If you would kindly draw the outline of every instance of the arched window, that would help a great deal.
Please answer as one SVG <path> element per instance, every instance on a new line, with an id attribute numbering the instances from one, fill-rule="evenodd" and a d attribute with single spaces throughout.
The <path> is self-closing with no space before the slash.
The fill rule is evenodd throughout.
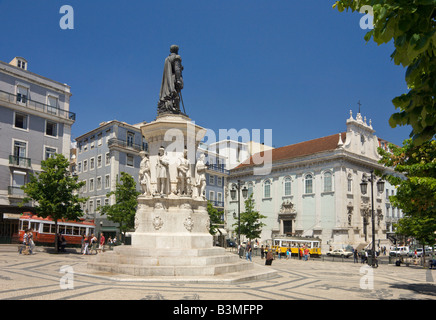
<path id="1" fill-rule="evenodd" d="M 310 194 L 313 193 L 313 176 L 311 174 L 307 174 L 305 177 L 305 192 L 306 194 Z"/>
<path id="2" fill-rule="evenodd" d="M 347 191 L 350 193 L 352 193 L 352 177 L 351 173 L 349 174 L 348 175 L 348 180 Z"/>
<path id="3" fill-rule="evenodd" d="M 329 171 L 328 171 L 324 173 L 324 192 L 331 192 L 332 190 L 332 173 Z"/>
<path id="4" fill-rule="evenodd" d="M 284 190 L 284 196 L 290 196 L 291 194 L 291 179 L 290 177 L 286 177 L 284 180 L 284 186 L 283 184 Z"/>
<path id="5" fill-rule="evenodd" d="M 264 185 L 264 198 L 270 198 L 271 196 L 271 184 L 270 180 L 265 180 Z"/>

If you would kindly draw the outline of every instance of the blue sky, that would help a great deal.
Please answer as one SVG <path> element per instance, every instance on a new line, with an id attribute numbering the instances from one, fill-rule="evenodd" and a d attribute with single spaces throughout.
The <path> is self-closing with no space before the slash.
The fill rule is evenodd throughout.
<path id="1" fill-rule="evenodd" d="M 220 0 L 131 0 L 127 1 L 77 0 L 0 0 L 0 27 L 3 31 L 0 46 L 0 60 L 8 62 L 18 55 L 28 59 L 30 71 L 69 85 L 73 94 L 71 101 L 71 111 L 78 115 L 72 130 L 72 139 L 97 127 L 100 122 L 116 119 L 132 124 L 155 119 L 164 60 L 171 44 L 178 44 L 183 61 L 185 87 L 182 93 L 187 114 L 198 124 L 217 133 L 219 129 L 272 129 L 274 147 L 278 147 L 329 135 L 345 131 L 350 108 L 356 114 L 360 99 L 362 115 L 371 120 L 377 136 L 400 145 L 409 136 L 410 127 L 389 128 L 388 119 L 395 110 L 390 100 L 408 90 L 404 79 L 405 69 L 389 60 L 393 49 L 392 44 L 378 46 L 372 42 L 366 44 L 363 38 L 366 32 L 358 26 L 362 14 L 342 12 L 332 9 L 333 0 L 309 1 L 275 0 Z M 63 15 L 58 10 L 64 5 L 71 5 L 74 10 L 74 30 L 62 30 L 58 24 Z"/>

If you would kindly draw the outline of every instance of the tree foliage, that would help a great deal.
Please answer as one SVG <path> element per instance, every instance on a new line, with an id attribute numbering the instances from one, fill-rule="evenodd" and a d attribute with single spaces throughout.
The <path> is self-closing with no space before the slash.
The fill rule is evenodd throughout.
<path id="1" fill-rule="evenodd" d="M 106 214 L 108 219 L 109 220 L 119 224 L 120 232 L 122 232 L 125 239 L 125 233 L 135 227 L 135 217 L 137 205 L 138 205 L 137 198 L 140 192 L 136 190 L 136 183 L 133 177 L 125 172 L 121 172 L 121 178 L 117 182 L 115 191 L 110 192 L 105 196 L 109 197 L 115 194 L 115 203 L 112 205 L 105 205 L 100 208 L 101 215 Z"/>
<path id="2" fill-rule="evenodd" d="M 62 219 L 75 221 L 80 218 L 83 214 L 80 204 L 86 202 L 87 198 L 79 197 L 77 192 L 84 184 L 84 182 L 78 182 L 77 176 L 71 176 L 69 169 L 69 162 L 67 158 L 61 154 L 56 154 L 55 156 L 41 162 L 41 167 L 42 171 L 34 175 L 30 174 L 30 182 L 20 188 L 24 191 L 26 195 L 21 204 L 23 204 L 33 200 L 37 202 L 35 207 L 37 215 L 43 218 L 51 218 L 55 223 L 57 230 L 57 222 Z M 54 242 L 57 250 L 57 241 Z"/>
<path id="3" fill-rule="evenodd" d="M 397 186 L 396 195 L 390 197 L 392 206 L 400 208 L 403 212 L 405 216 L 399 221 L 397 232 L 408 236 L 412 236 L 424 243 L 433 244 L 435 239 L 436 225 L 436 140 L 425 141 L 420 145 L 414 144 L 411 138 L 403 142 L 403 147 L 398 147 L 389 143 L 390 152 L 379 148 L 379 153 L 383 158 L 379 161 L 386 166 L 393 168 L 396 174 L 384 174 L 382 177 L 389 181 L 392 185 Z"/>
<path id="4" fill-rule="evenodd" d="M 405 78 L 409 91 L 400 95 L 392 100 L 395 107 L 399 112 L 394 113 L 389 120 L 391 127 L 406 125 L 411 125 L 412 131 L 410 135 L 417 143 L 421 143 L 434 137 L 436 132 L 436 106 L 435 102 L 436 82 L 436 0 L 339 0 L 333 6 L 341 12 L 345 10 L 357 11 L 362 13 L 369 12 L 370 7 L 373 14 L 373 28 L 363 38 L 368 42 L 371 38 L 379 45 L 393 41 L 395 49 L 391 56 L 395 64 L 407 67 Z"/>
<path id="5" fill-rule="evenodd" d="M 222 214 L 219 210 L 214 207 L 211 201 L 207 201 L 207 211 L 209 215 L 210 220 L 210 224 L 209 231 L 211 235 L 215 235 L 217 231 L 218 227 L 218 225 L 223 224 L 222 218 Z"/>
<path id="6" fill-rule="evenodd" d="M 255 204 L 252 193 L 245 202 L 245 211 L 240 214 L 240 230 L 238 226 L 238 222 L 234 223 L 233 226 L 236 226 L 235 231 L 236 232 L 246 236 L 250 240 L 254 239 L 259 238 L 263 227 L 267 225 L 260 221 L 266 217 L 255 210 Z"/>

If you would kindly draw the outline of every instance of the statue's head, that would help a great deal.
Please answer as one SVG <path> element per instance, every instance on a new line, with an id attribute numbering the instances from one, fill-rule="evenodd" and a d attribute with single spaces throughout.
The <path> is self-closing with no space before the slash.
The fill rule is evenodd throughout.
<path id="1" fill-rule="evenodd" d="M 145 151 L 140 151 L 140 153 L 139 153 L 142 159 L 143 158 L 144 158 L 148 156 L 147 152 Z"/>
<path id="2" fill-rule="evenodd" d="M 179 46 L 177 45 L 171 45 L 170 49 L 170 53 L 173 53 L 178 54 Z"/>
<path id="3" fill-rule="evenodd" d="M 159 149 L 158 154 L 159 155 L 161 156 L 164 155 L 165 151 L 164 147 L 162 145 Z"/>

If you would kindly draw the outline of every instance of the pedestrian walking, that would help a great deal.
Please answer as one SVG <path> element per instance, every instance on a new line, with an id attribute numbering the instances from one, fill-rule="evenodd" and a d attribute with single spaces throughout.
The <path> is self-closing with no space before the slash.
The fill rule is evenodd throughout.
<path id="1" fill-rule="evenodd" d="M 90 238 L 89 236 L 85 236 L 84 234 L 84 244 L 83 255 L 87 255 L 89 254 L 89 250 Z"/>
<path id="2" fill-rule="evenodd" d="M 98 241 L 97 237 L 93 234 L 92 234 L 90 243 L 91 247 L 90 253 L 91 255 L 94 250 L 96 255 L 98 253 L 97 249 Z"/>
<path id="3" fill-rule="evenodd" d="M 358 251 L 355 249 L 353 249 L 353 253 L 354 263 L 358 263 Z"/>
<path id="4" fill-rule="evenodd" d="M 105 238 L 103 233 L 101 233 L 100 238 L 99 249 L 100 253 L 102 253 L 104 249 L 105 242 Z"/>
<path id="5" fill-rule="evenodd" d="M 246 246 L 246 260 L 250 260 L 251 263 L 252 261 L 252 248 L 251 243 L 249 240 Z"/>
<path id="6" fill-rule="evenodd" d="M 260 250 L 261 255 L 261 259 L 264 259 L 265 256 L 264 247 L 262 244 Z"/>

